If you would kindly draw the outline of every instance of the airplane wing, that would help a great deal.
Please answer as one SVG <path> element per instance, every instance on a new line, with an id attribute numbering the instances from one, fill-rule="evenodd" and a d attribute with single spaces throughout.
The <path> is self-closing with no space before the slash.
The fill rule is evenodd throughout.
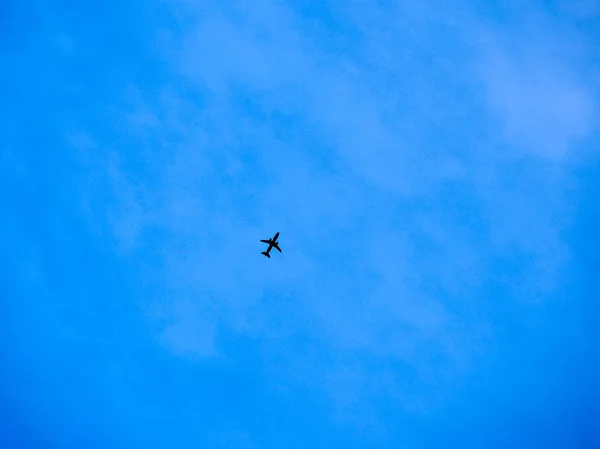
<path id="1" fill-rule="evenodd" d="M 276 243 L 272 246 L 280 252 L 282 252 L 282 251 L 279 246 L 278 243 Z"/>
<path id="2" fill-rule="evenodd" d="M 260 240 L 261 242 L 270 244 L 273 242 L 270 240 Z"/>

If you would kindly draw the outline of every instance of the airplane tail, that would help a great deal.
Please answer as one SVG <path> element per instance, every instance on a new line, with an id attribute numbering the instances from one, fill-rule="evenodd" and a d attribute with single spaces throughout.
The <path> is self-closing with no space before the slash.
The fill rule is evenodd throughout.
<path id="1" fill-rule="evenodd" d="M 265 251 L 265 252 L 260 253 L 264 255 L 269 258 L 270 258 L 270 254 L 269 253 Z"/>

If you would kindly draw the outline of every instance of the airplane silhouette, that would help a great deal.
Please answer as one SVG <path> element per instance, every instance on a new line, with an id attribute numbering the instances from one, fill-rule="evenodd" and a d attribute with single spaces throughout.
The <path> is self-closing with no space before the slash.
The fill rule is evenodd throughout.
<path id="1" fill-rule="evenodd" d="M 282 252 L 278 244 L 277 239 L 279 235 L 278 231 L 273 238 L 274 239 L 264 240 L 260 240 L 261 242 L 270 244 L 267 250 L 260 253 L 262 254 L 269 258 L 270 258 L 270 254 L 269 254 L 272 248 L 274 247 L 280 252 Z"/>

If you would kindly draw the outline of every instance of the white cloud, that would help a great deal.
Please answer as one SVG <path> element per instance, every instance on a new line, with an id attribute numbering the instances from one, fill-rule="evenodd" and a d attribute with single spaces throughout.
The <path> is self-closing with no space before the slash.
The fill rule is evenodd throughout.
<path id="1" fill-rule="evenodd" d="M 582 38 L 561 24 L 538 16 L 527 18 L 523 26 L 506 27 L 502 29 L 492 28 L 480 28 L 478 47 L 480 60 L 477 68 L 481 77 L 491 109 L 498 117 L 506 140 L 520 150 L 557 161 L 563 160 L 571 151 L 597 128 L 597 111 L 595 106 L 593 86 L 589 85 L 585 70 L 585 59 L 581 54 Z"/>
<path id="2" fill-rule="evenodd" d="M 288 376 L 301 363 L 313 364 L 309 379 L 339 399 L 341 405 L 361 400 L 375 382 L 416 409 L 425 409 L 451 385 L 448 380 L 467 372 L 493 330 L 485 304 L 476 297 L 482 282 L 489 281 L 491 260 L 528 255 L 537 271 L 521 275 L 522 284 L 535 277 L 535 293 L 549 291 L 566 258 L 560 234 L 564 198 L 560 174 L 545 171 L 538 158 L 526 159 L 529 174 L 536 174 L 538 189 L 524 190 L 531 180 L 521 172 L 515 184 L 513 168 L 524 162 L 519 153 L 500 154 L 504 139 L 537 156 L 562 158 L 577 139 L 584 138 L 594 127 L 594 112 L 588 88 L 562 53 L 554 54 L 544 36 L 512 36 L 480 27 L 468 36 L 446 26 L 449 36 L 435 36 L 431 9 L 423 12 L 418 28 L 404 34 L 373 34 L 350 60 L 316 45 L 291 10 L 269 1 L 220 11 L 203 3 L 202 14 L 192 14 L 191 28 L 170 40 L 171 49 L 180 48 L 170 60 L 185 77 L 185 94 L 176 90 L 177 82 L 154 93 L 134 94 L 127 114 L 130 134 L 144 143 L 147 168 L 143 182 L 132 181 L 119 163 L 109 173 L 117 197 L 112 232 L 129 250 L 152 243 L 142 237 L 149 229 L 162 237 L 161 246 L 150 250 L 160 261 L 165 283 L 173 297 L 158 319 L 160 342 L 180 357 L 211 357 L 219 354 L 218 332 L 241 332 L 284 346 L 295 338 L 295 323 L 321 348 L 341 354 L 335 361 L 277 353 L 283 360 L 272 361 Z M 453 92 L 465 79 L 483 82 L 488 102 L 463 117 Z M 505 134 L 494 133 L 494 120 L 483 143 L 468 133 L 474 115 L 488 106 L 501 117 Z M 467 57 L 450 49 L 441 58 L 428 59 L 433 48 L 444 39 L 464 42 L 478 38 L 478 64 L 469 67 Z M 277 261 L 257 260 L 257 242 L 266 230 L 282 230 L 284 253 Z M 287 136 L 270 120 L 283 116 L 297 123 L 300 135 Z M 465 132 L 464 140 L 446 143 L 428 138 L 453 128 Z M 287 308 L 269 301 L 272 287 L 296 300 Z M 390 379 L 390 360 L 407 368 L 406 381 Z M 240 97 L 249 96 L 261 113 L 254 115 L 239 108 Z M 397 18 L 375 13 L 369 20 L 384 29 Z M 345 366 L 354 353 L 384 367 L 378 370 L 355 360 Z M 426 395 L 417 387 L 432 383 L 440 390 Z M 475 222 L 474 230 L 460 222 L 461 213 Z M 543 191 L 556 195 L 553 201 L 537 201 Z M 159 296 L 148 306 L 151 311 L 166 298 Z M 412 395 L 398 393 L 407 385 L 416 392 Z M 342 264 L 343 277 L 328 264 Z M 341 248 L 340 241 L 359 243 L 351 248 Z M 460 197 L 449 203 L 446 189 Z M 324 160 L 334 168 L 321 168 Z M 428 75 L 419 70 L 434 67 Z"/>

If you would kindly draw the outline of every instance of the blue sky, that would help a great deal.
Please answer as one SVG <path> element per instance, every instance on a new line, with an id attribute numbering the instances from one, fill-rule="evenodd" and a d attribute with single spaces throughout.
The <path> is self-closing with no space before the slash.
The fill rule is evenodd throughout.
<path id="1" fill-rule="evenodd" d="M 217 2 L 182 0 L 108 2 L 6 2 L 0 8 L 1 95 L 0 160 L 0 245 L 0 444 L 4 448 L 399 448 L 504 448 L 508 447 L 591 448 L 600 446 L 598 312 L 600 149 L 600 9 L 594 1 L 496 2 L 493 7 L 474 2 L 301 2 L 268 0 Z M 283 253 L 266 260 L 259 240 L 280 231 Z"/>

